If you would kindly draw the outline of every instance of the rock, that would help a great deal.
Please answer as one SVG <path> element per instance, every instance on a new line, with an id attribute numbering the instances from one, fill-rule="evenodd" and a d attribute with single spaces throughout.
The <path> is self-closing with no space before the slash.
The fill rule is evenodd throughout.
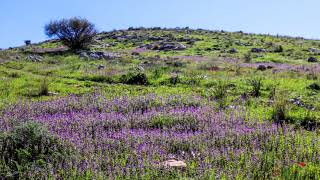
<path id="1" fill-rule="evenodd" d="M 237 49 L 233 48 L 228 51 L 228 52 L 232 54 L 238 53 Z"/>
<path id="2" fill-rule="evenodd" d="M 28 54 L 27 59 L 33 62 L 41 62 L 42 61 L 42 57 L 38 55 L 29 55 Z"/>
<path id="3" fill-rule="evenodd" d="M 121 58 L 121 55 L 115 53 L 109 52 L 100 52 L 102 57 L 104 57 L 102 58 L 108 60 L 112 59 Z"/>
<path id="4" fill-rule="evenodd" d="M 308 60 L 308 62 L 317 62 L 318 61 L 317 58 L 313 57 L 309 57 Z"/>
<path id="5" fill-rule="evenodd" d="M 182 161 L 178 161 L 173 159 L 169 160 L 168 160 L 164 162 L 163 163 L 164 167 L 171 168 L 169 167 L 178 168 L 184 168 L 188 165 L 186 163 Z"/>
<path id="6" fill-rule="evenodd" d="M 159 42 L 161 43 L 147 44 L 142 46 L 139 48 L 144 48 L 154 50 L 166 51 L 173 50 L 185 50 L 187 47 L 184 45 L 180 43 L 172 42 Z"/>
<path id="7" fill-rule="evenodd" d="M 122 57 L 118 54 L 109 52 L 82 52 L 79 54 L 80 58 L 84 59 L 88 59 L 99 60 L 103 59 L 107 60 L 119 58 Z"/>
<path id="8" fill-rule="evenodd" d="M 147 38 L 149 39 L 147 40 L 152 41 L 161 41 L 165 39 L 161 37 L 151 36 Z"/>
<path id="9" fill-rule="evenodd" d="M 96 60 L 101 59 L 101 56 L 97 53 L 90 53 L 89 56 L 90 59 Z"/>
<path id="10" fill-rule="evenodd" d="M 48 95 L 51 96 L 59 95 L 59 93 L 52 92 L 48 92 Z"/>
<path id="11" fill-rule="evenodd" d="M 300 107 L 303 107 L 305 105 L 301 102 L 300 98 L 292 98 L 294 99 L 290 99 L 290 102 Z"/>
<path id="12" fill-rule="evenodd" d="M 319 54 L 320 52 L 320 50 L 319 50 L 315 48 L 309 48 L 308 50 L 309 52 Z"/>
<path id="13" fill-rule="evenodd" d="M 264 65 L 259 65 L 257 68 L 257 70 L 264 71 L 268 68 Z"/>
<path id="14" fill-rule="evenodd" d="M 138 52 L 132 52 L 131 55 L 135 56 L 139 56 L 141 54 Z"/>
<path id="15" fill-rule="evenodd" d="M 266 50 L 262 48 L 252 48 L 251 51 L 253 53 L 259 53 L 266 52 Z"/>
<path id="16" fill-rule="evenodd" d="M 105 66 L 103 65 L 99 65 L 98 68 L 100 70 L 105 68 Z"/>
<path id="17" fill-rule="evenodd" d="M 89 59 L 89 55 L 85 52 L 81 52 L 79 55 L 81 59 Z"/>

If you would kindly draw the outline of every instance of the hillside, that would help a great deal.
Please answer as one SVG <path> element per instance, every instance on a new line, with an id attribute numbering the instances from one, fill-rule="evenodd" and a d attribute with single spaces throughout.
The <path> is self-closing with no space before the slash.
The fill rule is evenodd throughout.
<path id="1" fill-rule="evenodd" d="M 156 93 L 175 94 L 193 94 L 205 96 L 206 91 L 216 80 L 226 80 L 235 85 L 234 90 L 229 93 L 233 99 L 247 92 L 249 87 L 245 81 L 258 76 L 263 77 L 264 84 L 262 90 L 263 97 L 269 93 L 267 89 L 277 85 L 278 91 L 287 91 L 290 99 L 298 98 L 311 106 L 318 107 L 318 98 L 317 91 L 312 91 L 306 87 L 315 82 L 319 71 L 319 63 L 310 61 L 317 61 L 320 57 L 320 41 L 314 40 L 306 40 L 302 38 L 280 37 L 264 35 L 247 34 L 242 32 L 233 33 L 220 31 L 192 30 L 188 29 L 130 28 L 132 29 L 100 33 L 89 51 L 71 53 L 56 40 L 0 51 L 1 65 L 1 77 L 3 81 L 1 89 L 5 98 L 28 97 L 35 99 L 49 98 L 39 96 L 38 88 L 40 80 L 47 79 L 49 86 L 49 91 L 56 96 L 64 96 L 70 93 L 80 94 L 86 92 L 91 92 L 96 89 L 108 92 L 112 89 L 116 95 Z M 135 84 L 125 81 L 121 76 L 136 68 L 141 69 L 148 81 L 145 86 L 131 86 L 125 84 Z M 179 81 L 175 83 L 171 82 L 175 77 Z M 108 94 L 113 97 L 113 92 Z"/>
<path id="2" fill-rule="evenodd" d="M 166 177 L 170 179 L 199 177 L 206 178 L 263 178 L 276 176 L 280 178 L 291 178 L 295 175 L 303 177 L 319 177 L 319 173 L 318 141 L 320 110 L 320 84 L 319 79 L 320 41 L 289 37 L 219 31 L 197 30 L 186 28 L 167 29 L 155 28 L 130 28 L 126 30 L 121 30 L 99 33 L 88 50 L 73 52 L 64 47 L 58 40 L 51 40 L 35 44 L 7 49 L 0 51 L 0 123 L 2 132 L 10 132 L 18 124 L 30 121 L 42 124 L 62 142 L 61 147 L 76 148 L 72 165 L 55 162 L 59 167 L 51 169 L 42 163 L 44 176 L 90 178 L 129 178 L 138 179 L 145 178 Z M 181 160 L 181 166 L 167 169 L 169 159 Z M 23 172 L 35 172 L 38 165 L 30 163 Z M 301 162 L 306 163 L 308 170 L 301 169 Z"/>

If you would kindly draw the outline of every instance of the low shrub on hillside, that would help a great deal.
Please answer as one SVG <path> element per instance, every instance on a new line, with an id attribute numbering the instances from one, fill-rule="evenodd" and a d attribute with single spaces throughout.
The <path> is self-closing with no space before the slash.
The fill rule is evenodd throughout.
<path id="1" fill-rule="evenodd" d="M 245 56 L 243 58 L 245 63 L 250 63 L 252 60 L 252 56 L 250 52 L 247 53 L 243 55 Z"/>
<path id="2" fill-rule="evenodd" d="M 49 93 L 49 85 L 47 77 L 45 78 L 40 82 L 39 91 L 39 96 L 47 96 Z"/>
<path id="3" fill-rule="evenodd" d="M 272 115 L 272 119 L 276 124 L 280 124 L 281 125 L 287 121 L 289 117 L 288 116 L 288 103 L 286 99 L 285 99 L 283 94 L 281 93 L 282 94 L 277 94 L 274 101 L 273 106 Z"/>
<path id="4" fill-rule="evenodd" d="M 263 85 L 263 81 L 261 80 L 263 80 L 260 76 L 256 76 L 252 78 L 247 80 L 247 82 L 251 87 L 251 92 L 252 96 L 257 97 L 259 97 L 261 94 L 261 90 Z"/>
<path id="5" fill-rule="evenodd" d="M 212 98 L 217 101 L 218 105 L 219 108 L 223 108 L 226 104 L 226 103 L 228 96 L 229 85 L 226 81 L 218 80 L 214 85 L 209 91 L 209 97 Z"/>
<path id="6" fill-rule="evenodd" d="M 91 81 L 101 83 L 112 83 L 115 81 L 112 78 L 112 77 L 104 75 L 90 75 L 86 76 L 83 76 L 78 78 L 79 80 L 84 81 Z"/>
<path id="7" fill-rule="evenodd" d="M 121 83 L 135 85 L 147 85 L 149 83 L 148 80 L 147 75 L 143 72 L 144 71 L 138 68 L 134 68 L 136 69 L 132 69 L 126 74 L 121 76 L 120 81 Z"/>
<path id="8" fill-rule="evenodd" d="M 72 150 L 62 144 L 56 137 L 52 135 L 43 127 L 39 124 L 34 122 L 27 122 L 23 124 L 16 126 L 12 131 L 8 132 L 2 132 L 0 135 L 0 158 L 1 156 L 0 165 L 0 176 L 7 178 L 16 178 L 21 177 L 25 178 L 29 175 L 28 173 L 38 169 L 46 168 L 49 164 L 53 166 L 57 166 L 60 164 L 65 163 L 71 158 Z"/>

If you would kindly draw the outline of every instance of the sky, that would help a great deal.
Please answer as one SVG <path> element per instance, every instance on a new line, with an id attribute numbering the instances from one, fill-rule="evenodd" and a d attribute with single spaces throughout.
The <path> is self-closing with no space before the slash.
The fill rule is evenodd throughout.
<path id="1" fill-rule="evenodd" d="M 320 0 L 156 0 L 56 0 L 52 1 L 36 0 L 1 0 L 0 5 L 0 48 L 5 48 L 23 45 L 25 40 L 30 40 L 33 42 L 39 42 L 48 39 L 44 33 L 44 28 L 45 24 L 52 20 L 63 18 L 68 18 L 76 16 L 86 18 L 95 24 L 99 31 L 107 31 L 117 29 L 125 29 L 129 27 L 183 27 L 198 28 L 214 30 L 241 31 L 253 33 L 274 34 L 296 36 L 300 36 L 307 38 L 320 39 L 320 15 L 319 10 L 320 4 Z"/>

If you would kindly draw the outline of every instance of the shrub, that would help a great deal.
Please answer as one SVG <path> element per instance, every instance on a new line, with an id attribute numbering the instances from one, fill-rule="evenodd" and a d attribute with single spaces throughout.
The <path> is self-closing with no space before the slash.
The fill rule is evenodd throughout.
<path id="1" fill-rule="evenodd" d="M 18 126 L 17 126 L 10 132 L 0 134 L 0 158 L 1 156 L 0 165 L 0 176 L 9 178 L 13 176 L 18 179 L 19 173 L 25 173 L 34 167 L 39 168 L 44 168 L 49 161 L 54 166 L 64 162 L 69 158 L 71 158 L 72 150 L 69 148 L 63 146 L 61 142 L 57 138 L 52 135 L 43 127 L 39 124 L 34 122 L 27 122 L 23 124 Z"/>
<path id="2" fill-rule="evenodd" d="M 88 76 L 83 76 L 78 78 L 78 80 L 85 81 L 91 81 L 101 83 L 112 83 L 114 82 L 112 78 L 113 77 L 102 75 L 86 75 Z"/>
<path id="3" fill-rule="evenodd" d="M 21 75 L 17 72 L 9 72 L 7 75 L 8 77 L 13 78 L 19 78 L 20 76 Z"/>
<path id="4" fill-rule="evenodd" d="M 319 91 L 320 89 L 320 85 L 317 83 L 314 83 L 310 84 L 307 88 L 315 91 Z"/>
<path id="5" fill-rule="evenodd" d="M 252 56 L 250 52 L 249 52 L 245 54 L 244 55 L 244 62 L 246 63 L 250 63 L 252 60 Z"/>
<path id="6" fill-rule="evenodd" d="M 225 106 L 228 95 L 228 91 L 229 87 L 228 83 L 226 81 L 218 80 L 214 87 L 210 89 L 210 95 L 209 95 L 212 99 L 212 97 L 217 101 L 219 108 L 223 108 Z"/>
<path id="7" fill-rule="evenodd" d="M 307 79 L 312 80 L 317 80 L 318 78 L 318 72 L 316 68 L 314 66 L 313 69 L 312 67 L 310 71 L 308 75 L 307 73 Z"/>
<path id="8" fill-rule="evenodd" d="M 201 70 L 205 70 L 216 71 L 220 69 L 216 63 L 214 62 L 210 62 L 208 63 L 200 63 L 202 64 L 198 65 L 198 69 Z"/>
<path id="9" fill-rule="evenodd" d="M 274 100 L 274 99 L 276 95 L 277 89 L 279 85 L 279 83 L 271 83 L 273 84 L 269 84 L 267 90 L 269 90 L 269 98 L 270 100 Z"/>
<path id="10" fill-rule="evenodd" d="M 164 73 L 164 69 L 159 67 L 158 67 L 154 69 L 152 73 L 153 73 L 153 78 L 156 79 L 160 78 Z"/>
<path id="11" fill-rule="evenodd" d="M 97 33 L 97 31 L 95 28 L 94 24 L 93 24 L 86 19 L 84 19 L 75 17 L 70 19 L 65 19 L 52 21 L 45 26 L 45 32 L 48 37 L 55 37 L 61 40 L 63 44 L 67 46 L 71 49 L 73 50 L 77 50 L 87 48 L 88 45 L 92 42 L 94 37 Z"/>
<path id="12" fill-rule="evenodd" d="M 173 85 L 176 85 L 181 82 L 180 76 L 177 74 L 172 74 L 169 79 L 169 83 Z"/>
<path id="13" fill-rule="evenodd" d="M 40 84 L 39 91 L 39 96 L 40 96 L 44 95 L 42 96 L 47 96 L 49 93 L 49 89 L 48 85 L 49 86 L 48 82 L 47 77 L 43 79 Z"/>
<path id="14" fill-rule="evenodd" d="M 281 125 L 288 120 L 287 113 L 288 106 L 288 102 L 284 99 L 284 95 L 282 93 L 281 95 L 277 95 L 273 104 L 272 116 L 272 120 L 276 123 Z"/>
<path id="15" fill-rule="evenodd" d="M 281 46 L 283 45 L 276 45 L 278 46 L 274 46 L 273 52 L 276 53 L 280 53 L 284 51 L 283 47 Z"/>
<path id="16" fill-rule="evenodd" d="M 257 97 L 259 97 L 261 95 L 261 91 L 260 93 L 263 84 L 262 82 L 262 78 L 258 76 L 257 77 L 253 77 L 253 78 L 248 80 L 248 83 L 252 88 L 251 92 L 252 96 Z"/>
<path id="17" fill-rule="evenodd" d="M 185 63 L 180 61 L 170 61 L 166 63 L 168 65 L 174 67 L 178 67 L 176 68 L 180 67 L 184 67 L 185 65 Z"/>
<path id="18" fill-rule="evenodd" d="M 141 69 L 137 68 L 136 69 L 128 70 L 130 71 L 126 74 L 121 76 L 120 80 L 121 82 L 122 83 L 134 85 L 147 85 L 148 83 L 148 79 L 146 75 Z"/>

